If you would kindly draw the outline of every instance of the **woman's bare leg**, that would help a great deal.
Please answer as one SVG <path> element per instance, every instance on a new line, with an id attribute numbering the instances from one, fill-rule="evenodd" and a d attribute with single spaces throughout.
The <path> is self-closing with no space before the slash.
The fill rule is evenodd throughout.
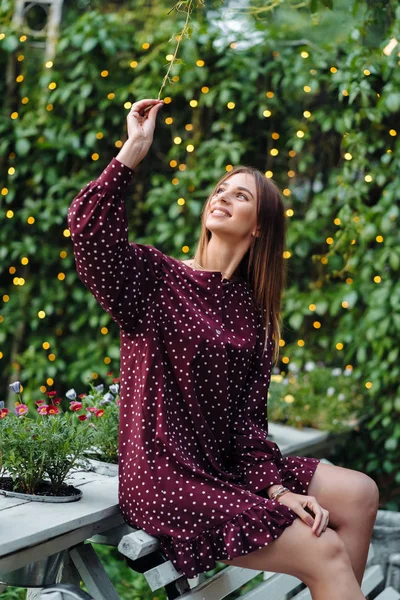
<path id="1" fill-rule="evenodd" d="M 379 504 L 379 491 L 375 482 L 368 476 L 361 472 L 323 463 L 319 463 L 308 488 L 308 495 L 315 497 L 322 508 L 329 510 L 329 527 L 335 530 L 344 543 L 348 554 L 357 580 L 360 585 L 364 574 L 372 532 Z"/>
<path id="2" fill-rule="evenodd" d="M 264 547 L 248 554 L 237 557 L 232 560 L 220 560 L 226 564 L 259 570 L 272 571 L 294 575 L 307 585 L 310 590 L 313 600 L 361 600 L 365 598 L 357 581 L 348 555 L 343 542 L 336 532 L 328 527 L 319 537 L 312 533 L 311 528 L 298 518 L 291 525 L 287 527 L 279 537 Z"/>

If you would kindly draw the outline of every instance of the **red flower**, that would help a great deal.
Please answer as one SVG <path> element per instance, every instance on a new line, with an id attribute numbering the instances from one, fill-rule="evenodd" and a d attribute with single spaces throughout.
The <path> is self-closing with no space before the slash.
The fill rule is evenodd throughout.
<path id="1" fill-rule="evenodd" d="M 70 404 L 70 410 L 74 411 L 78 411 L 82 409 L 83 406 L 81 402 L 73 401 L 71 401 Z"/>
<path id="2" fill-rule="evenodd" d="M 51 392 L 46 392 L 46 396 L 47 395 L 50 397 L 52 397 L 56 395 L 58 393 L 55 391 L 49 391 Z"/>
<path id="3" fill-rule="evenodd" d="M 55 415 L 59 413 L 59 409 L 55 406 L 53 405 L 51 405 L 47 407 L 47 414 L 50 415 Z"/>
<path id="4" fill-rule="evenodd" d="M 87 418 L 87 416 L 85 415 L 79 415 L 78 418 L 80 421 L 85 421 Z"/>
<path id="5" fill-rule="evenodd" d="M 120 380 L 120 378 L 116 378 L 112 380 L 114 384 L 115 383 L 118 383 Z"/>
<path id="6" fill-rule="evenodd" d="M 4 408 L 0 410 L 0 419 L 1 419 L 5 418 L 8 413 L 9 412 L 7 408 Z"/>
<path id="7" fill-rule="evenodd" d="M 37 400 L 36 402 L 35 400 L 35 404 L 38 406 L 40 406 L 44 404 L 44 400 Z"/>
<path id="8" fill-rule="evenodd" d="M 86 395 L 86 393 L 83 393 L 77 396 L 80 398 L 84 398 Z"/>
<path id="9" fill-rule="evenodd" d="M 113 372 L 111 371 L 107 373 L 107 376 L 112 376 L 113 374 Z"/>
<path id="10" fill-rule="evenodd" d="M 105 411 L 103 410 L 105 409 L 97 409 L 95 415 L 96 413 L 96 417 L 101 417 L 103 416 Z"/>
<path id="11" fill-rule="evenodd" d="M 52 401 L 55 406 L 61 405 L 60 404 L 62 400 L 61 398 L 53 398 L 53 400 Z"/>
<path id="12" fill-rule="evenodd" d="M 28 412 L 28 406 L 20 403 L 20 404 L 17 405 L 15 409 L 15 413 L 19 416 L 22 416 L 27 414 Z"/>
<path id="13" fill-rule="evenodd" d="M 92 413 L 94 413 L 98 410 L 97 407 L 89 406 L 91 407 L 87 407 L 87 410 Z"/>
<path id="14" fill-rule="evenodd" d="M 43 404 L 37 408 L 37 412 L 42 415 L 46 415 L 47 413 L 48 405 Z"/>

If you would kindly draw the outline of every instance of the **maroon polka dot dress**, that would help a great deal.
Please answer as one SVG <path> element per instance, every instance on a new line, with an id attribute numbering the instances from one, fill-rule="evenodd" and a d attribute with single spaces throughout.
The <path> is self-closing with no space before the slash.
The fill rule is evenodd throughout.
<path id="1" fill-rule="evenodd" d="M 121 410 L 119 464 L 119 501 L 122 514 L 128 523 L 158 538 L 162 549 L 178 570 L 190 578 L 215 567 L 216 562 L 252 552 L 274 541 L 298 516 L 281 502 L 268 499 L 265 489 L 272 484 L 282 483 L 296 493 L 305 495 L 319 459 L 295 456 L 283 457 L 277 445 L 267 439 L 266 399 L 271 373 L 272 339 L 262 358 L 264 328 L 259 314 L 253 310 L 249 285 L 243 280 L 226 280 L 220 272 L 198 271 L 149 245 L 128 242 L 128 223 L 123 197 L 133 172 L 114 157 L 98 179 L 87 184 L 72 202 L 68 212 L 68 219 L 79 277 L 120 328 L 120 376 Z"/>

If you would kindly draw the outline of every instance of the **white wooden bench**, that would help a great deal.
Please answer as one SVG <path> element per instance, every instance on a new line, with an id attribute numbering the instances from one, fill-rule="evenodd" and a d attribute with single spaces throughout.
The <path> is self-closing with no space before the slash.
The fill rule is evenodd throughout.
<path id="1" fill-rule="evenodd" d="M 311 595 L 307 587 L 298 579 L 290 575 L 224 565 L 221 570 L 209 577 L 203 573 L 192 579 L 188 579 L 177 571 L 161 550 L 157 539 L 143 531 L 123 526 L 119 531 L 113 530 L 110 536 L 106 533 L 93 537 L 89 541 L 117 546 L 130 568 L 139 573 L 143 574 L 152 592 L 165 588 L 168 600 L 221 600 L 237 590 L 241 600 L 311 600 Z M 90 543 L 80 545 L 70 551 L 70 556 L 78 572 L 85 583 L 90 595 L 83 592 L 76 586 L 59 584 L 42 589 L 39 596 L 41 600 L 120 600 L 115 589 Z M 362 584 L 362 591 L 369 600 L 400 600 L 400 555 L 396 554 L 391 557 L 386 579 L 381 565 L 374 564 L 374 548 L 370 545 L 367 564 Z M 240 596 L 239 591 L 242 586 L 250 582 L 263 572 L 263 579 L 250 590 Z M 323 462 L 330 463 L 325 458 Z"/>
<path id="2" fill-rule="evenodd" d="M 181 600 L 221 600 L 229 594 L 238 590 L 244 585 L 259 575 L 262 571 L 231 566 L 226 566 L 220 571 L 209 578 L 202 574 L 193 579 L 185 579 L 168 560 L 157 565 L 144 569 L 147 560 L 148 565 L 162 560 L 152 538 L 141 530 L 128 535 L 129 541 L 123 540 L 123 550 L 131 556 L 136 555 L 135 561 L 128 557 L 128 565 L 139 572 L 144 571 L 144 575 L 152 591 L 158 590 L 164 587 L 170 600 L 177 598 Z M 312 600 L 309 591 L 300 580 L 290 575 L 264 572 L 263 579 L 257 586 L 240 596 L 240 600 L 307 600 Z M 75 586 L 67 584 L 58 584 L 41 589 L 40 600 L 118 600 L 115 588 L 101 576 L 85 580 L 90 596 Z M 385 585 L 382 567 L 378 565 L 368 566 L 373 556 L 373 547 L 370 546 L 367 566 L 362 584 L 362 591 L 369 600 L 400 600 L 400 594 L 393 587 Z M 87 572 L 89 565 L 93 573 L 93 548 L 81 558 L 81 563 L 74 561 L 80 572 L 84 564 Z"/>

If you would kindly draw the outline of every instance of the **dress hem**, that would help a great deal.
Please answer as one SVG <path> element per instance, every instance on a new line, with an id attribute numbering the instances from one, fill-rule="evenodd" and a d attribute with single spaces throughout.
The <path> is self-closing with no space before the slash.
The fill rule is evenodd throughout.
<path id="1" fill-rule="evenodd" d="M 295 512 L 280 502 L 262 498 L 260 502 L 224 522 L 204 531 L 198 535 L 187 540 L 178 541 L 174 538 L 163 536 L 158 537 L 161 548 L 177 569 L 186 577 L 192 578 L 199 574 L 214 569 L 218 560 L 230 560 L 265 547 L 279 537 L 287 527 L 291 525 L 298 516 Z"/>

